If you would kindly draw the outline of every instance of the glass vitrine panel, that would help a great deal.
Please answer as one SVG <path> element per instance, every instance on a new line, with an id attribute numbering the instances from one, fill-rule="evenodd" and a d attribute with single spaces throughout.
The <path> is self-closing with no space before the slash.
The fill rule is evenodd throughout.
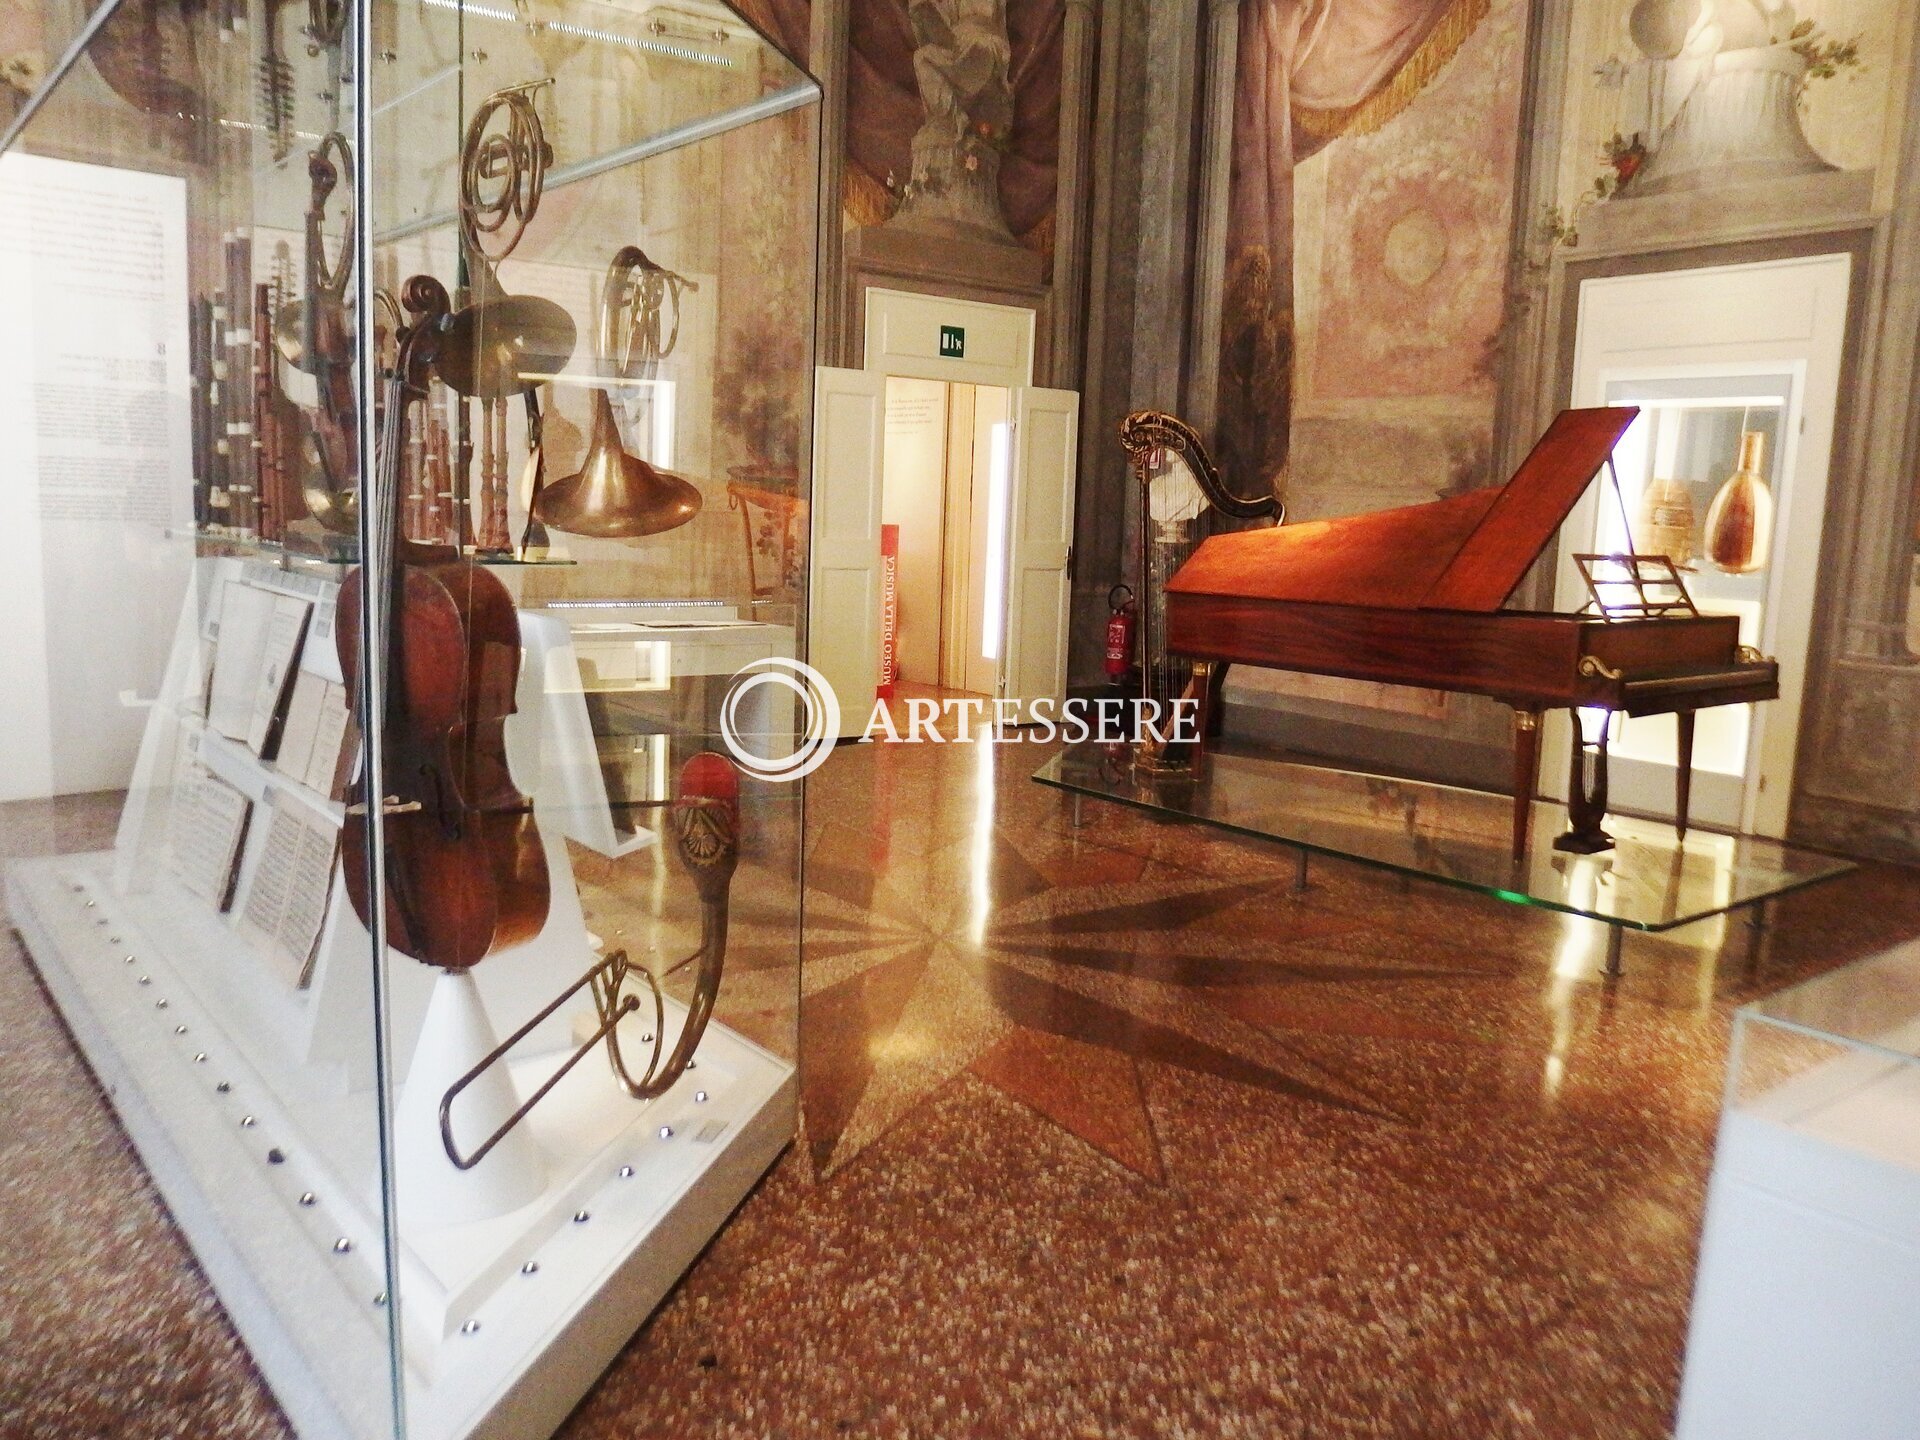
<path id="1" fill-rule="evenodd" d="M 296 1427 L 314 1435 L 546 1433 L 741 1199 L 794 1131 L 801 786 L 756 778 L 753 761 L 792 749 L 796 715 L 787 691 L 741 679 L 803 657 L 817 131 L 814 82 L 724 5 L 525 0 L 179 6 L 127 0 L 0 157 L 0 289 L 21 341 L 6 347 L 8 434 L 28 438 L 6 505 L 26 563 L 7 579 L 23 685 L 7 703 L 8 909 L 92 1067 L 123 1082 L 120 1115 Z"/>
<path id="2" fill-rule="evenodd" d="M 79 1302 L 47 1310 L 34 1334 L 55 1383 L 40 1388 L 23 1423 L 52 1430 L 71 1392 L 114 1391 L 78 1357 L 114 1353 L 84 1317 L 117 1314 L 158 1282 L 136 1262 L 102 1268 L 80 1237 L 177 1221 L 300 1432 L 370 1439 L 394 1434 L 398 1417 L 375 966 L 337 883 L 343 836 L 364 824 L 348 813 L 346 779 L 356 751 L 334 637 L 341 567 L 266 541 L 286 529 L 275 468 L 297 477 L 314 377 L 285 364 L 273 342 L 301 276 L 307 154 L 327 132 L 353 130 L 358 97 L 334 48 L 293 36 L 292 8 L 129 3 L 106 13 L 86 50 L 29 114 L 0 157 L 1 429 L 9 441 L 6 629 L 11 657 L 0 768 L 9 920 L 160 1189 L 164 1213 L 135 1185 L 109 1185 L 82 1163 L 86 1130 L 113 1129 L 96 1107 L 6 1152 L 6 1166 L 38 1169 L 61 1242 L 34 1249 L 48 1292 Z M 351 422 L 330 435 L 332 461 L 350 471 L 362 462 Z M 85 1093 L 79 1057 L 62 1054 L 43 1075 Z M 336 224 L 334 261 L 354 248 Z"/>
<path id="3" fill-rule="evenodd" d="M 1609 815 L 1615 848 L 1592 855 L 1566 854 L 1551 843 L 1567 824 L 1564 805 L 1535 801 L 1528 849 L 1518 858 L 1511 851 L 1511 800 L 1493 793 L 1280 760 L 1231 745 L 1209 750 L 1198 773 L 1159 773 L 1136 767 L 1128 745 L 1073 738 L 1034 775 L 1036 781 L 1078 797 L 1106 800 L 1168 818 L 1193 821 L 1323 855 L 1472 890 L 1506 901 L 1552 909 L 1630 929 L 1662 932 L 1843 875 L 1855 868 L 1852 863 L 1759 837 L 1693 832 L 1682 838 L 1663 823 Z"/>

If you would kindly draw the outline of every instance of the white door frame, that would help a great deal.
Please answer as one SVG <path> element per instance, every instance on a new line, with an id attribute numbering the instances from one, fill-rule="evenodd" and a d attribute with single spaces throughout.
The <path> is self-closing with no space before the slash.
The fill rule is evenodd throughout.
<path id="1" fill-rule="evenodd" d="M 833 689 L 840 707 L 840 739 L 862 735 L 871 712 L 879 676 L 880 616 L 881 475 L 884 444 L 884 378 L 861 371 L 816 366 L 813 426 L 813 482 L 807 628 L 809 662 Z"/>
<path id="2" fill-rule="evenodd" d="M 1056 708 L 1067 699 L 1067 645 L 1070 621 L 1072 544 L 1075 516 L 1080 396 L 1074 392 L 1025 387 L 1011 391 L 1009 414 L 1011 444 L 1003 636 L 998 694 L 1019 704 L 1022 722 L 1038 719 L 1034 707 L 1042 701 Z"/>
<path id="3" fill-rule="evenodd" d="M 1032 388 L 1038 312 L 1030 308 L 870 286 L 865 293 L 863 370 L 881 378 L 897 376 L 1004 389 L 1009 393 L 1009 427 L 1013 425 L 1013 395 Z M 1004 691 L 1012 604 L 1012 563 L 1018 537 L 1008 535 L 1009 594 L 1003 607 L 997 691 Z M 964 332 L 966 351 L 960 358 L 942 353 L 942 328 L 956 325 Z"/>
<path id="4" fill-rule="evenodd" d="M 871 287 L 866 292 L 864 367 L 867 372 L 1013 389 L 1032 385 L 1037 314 L 1033 309 Z M 942 326 L 959 326 L 965 333 L 967 353 L 962 359 L 943 356 L 939 345 Z"/>
<path id="5" fill-rule="evenodd" d="M 1608 385 L 1618 380 L 1788 374 L 1793 378 L 1789 414 L 1799 418 L 1783 437 L 1780 474 L 1790 478 L 1786 506 L 1776 515 L 1771 566 L 1776 581 L 1759 640 L 1760 649 L 1780 659 L 1780 698 L 1755 708 L 1740 829 L 1775 836 L 1784 834 L 1790 802 L 1809 646 L 1847 321 L 1853 256 L 1840 252 L 1772 261 L 1587 279 L 1580 286 L 1571 400 L 1574 405 L 1604 404 Z M 1561 793 L 1571 734 L 1563 722 L 1549 730 L 1545 759 L 1547 793 Z M 1597 480 L 1570 515 L 1564 535 L 1590 535 L 1605 479 Z M 1783 281 L 1762 305 L 1741 294 L 1739 282 L 1764 274 Z M 1579 586 L 1563 543 L 1559 564 L 1559 601 L 1564 604 Z M 1627 341 L 1634 315 L 1645 321 L 1645 333 Z M 1783 567 L 1789 542 L 1800 556 Z M 1622 337 L 1610 344 L 1603 331 Z"/>

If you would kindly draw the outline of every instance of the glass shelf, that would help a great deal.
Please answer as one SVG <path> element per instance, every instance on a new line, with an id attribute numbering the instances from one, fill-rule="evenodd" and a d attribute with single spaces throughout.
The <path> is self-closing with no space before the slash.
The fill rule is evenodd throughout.
<path id="1" fill-rule="evenodd" d="M 1516 861 L 1510 854 L 1511 799 L 1504 795 L 1290 762 L 1229 747 L 1209 754 L 1200 777 L 1149 775 L 1132 769 L 1127 747 L 1092 742 L 1070 747 L 1041 767 L 1034 780 L 1076 795 L 1114 801 L 1161 816 L 1197 822 L 1326 855 L 1470 889 L 1496 898 L 1591 918 L 1613 927 L 1658 933 L 1852 872 L 1854 863 L 1763 838 L 1694 830 L 1682 841 L 1667 823 L 1610 814 L 1606 823 L 1615 849 L 1586 857 L 1555 851 L 1550 842 L 1567 827 L 1564 805 L 1535 801 L 1529 852 Z"/>
<path id="2" fill-rule="evenodd" d="M 253 559 L 288 567 L 321 567 L 333 572 L 358 566 L 358 537 L 328 536 L 333 548 L 325 552 L 300 544 L 292 544 L 198 528 L 165 530 L 166 537 L 192 539 L 204 554 Z M 508 553 L 482 553 L 466 546 L 461 554 L 489 568 L 540 568 L 576 566 L 581 562 L 567 555 L 520 556 Z"/>

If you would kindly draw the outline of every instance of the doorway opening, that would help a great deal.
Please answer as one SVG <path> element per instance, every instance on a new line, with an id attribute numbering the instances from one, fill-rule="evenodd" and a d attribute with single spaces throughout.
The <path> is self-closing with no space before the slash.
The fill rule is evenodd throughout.
<path id="1" fill-rule="evenodd" d="M 947 297 L 872 289 L 867 292 L 865 368 L 817 367 L 813 432 L 812 551 L 808 618 L 808 661 L 838 697 L 842 739 L 861 736 L 884 662 L 882 554 L 887 524 L 899 525 L 897 645 L 906 649 L 898 680 L 994 700 L 1016 725 L 1065 700 L 1079 403 L 1077 393 L 1032 386 L 1035 311 Z"/>
<path id="2" fill-rule="evenodd" d="M 1674 562 L 1702 611 L 1738 616 L 1741 642 L 1778 659 L 1780 696 L 1769 704 L 1720 707 L 1700 714 L 1693 756 L 1692 816 L 1705 827 L 1781 836 L 1787 824 L 1810 644 L 1851 281 L 1851 257 L 1833 254 L 1737 265 L 1592 278 L 1581 281 L 1571 393 L 1575 405 L 1635 405 L 1641 410 L 1615 452 L 1620 494 L 1596 482 L 1569 515 L 1557 581 L 1557 607 L 1577 609 L 1587 597 L 1572 556 L 1579 551 L 1657 550 Z M 1612 796 L 1620 809 L 1661 814 L 1673 803 L 1678 730 L 1672 715 L 1620 721 L 1611 763 Z M 1752 511 L 1773 515 L 1746 528 L 1742 550 L 1716 547 L 1715 504 L 1737 475 L 1754 477 L 1762 497 Z M 1571 726 L 1555 720 L 1546 733 L 1548 793 L 1555 795 L 1571 748 Z"/>
<path id="3" fill-rule="evenodd" d="M 896 528 L 894 679 L 915 691 L 990 698 L 1000 694 L 1006 632 L 1012 456 L 1011 395 L 1006 387 L 889 375 L 885 381 L 885 431 L 882 465 L 882 525 Z"/>

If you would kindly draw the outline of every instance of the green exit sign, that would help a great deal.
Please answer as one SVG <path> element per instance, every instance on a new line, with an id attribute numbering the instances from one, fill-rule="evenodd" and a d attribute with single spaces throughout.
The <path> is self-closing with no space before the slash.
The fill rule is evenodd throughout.
<path id="1" fill-rule="evenodd" d="M 939 354 L 941 358 L 964 358 L 965 350 L 965 332 L 963 327 L 948 325 L 941 325 L 939 333 Z"/>

